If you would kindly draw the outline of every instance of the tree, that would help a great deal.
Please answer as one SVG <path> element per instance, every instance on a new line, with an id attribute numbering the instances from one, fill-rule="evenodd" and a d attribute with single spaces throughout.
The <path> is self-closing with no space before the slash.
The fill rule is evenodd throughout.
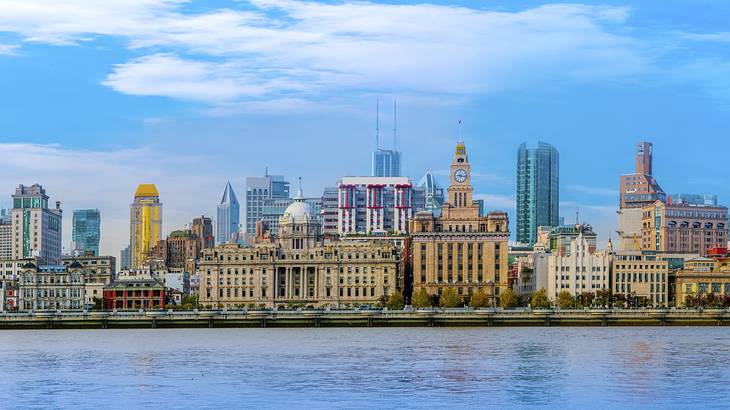
<path id="1" fill-rule="evenodd" d="M 578 298 L 582 307 L 590 307 L 592 304 L 595 297 L 592 293 L 588 292 L 583 292 Z"/>
<path id="2" fill-rule="evenodd" d="M 94 297 L 93 298 L 93 305 L 92 310 L 103 310 L 104 306 L 104 302 L 102 298 Z"/>
<path id="3" fill-rule="evenodd" d="M 412 296 L 411 301 L 412 306 L 416 308 L 427 308 L 432 306 L 432 300 L 431 296 L 425 288 L 422 288 Z"/>
<path id="4" fill-rule="evenodd" d="M 548 299 L 546 289 L 542 288 L 533 293 L 530 304 L 533 309 L 545 309 L 550 308 L 550 300 Z"/>
<path id="5" fill-rule="evenodd" d="M 439 306 L 446 308 L 452 308 L 459 307 L 462 303 L 462 299 L 458 296 L 455 288 L 446 288 L 441 295 L 439 301 Z"/>
<path id="6" fill-rule="evenodd" d="M 565 290 L 560 292 L 557 296 L 557 298 L 556 302 L 559 308 L 562 309 L 568 309 L 572 307 L 574 302 L 573 299 L 572 295 L 567 291 Z"/>
<path id="7" fill-rule="evenodd" d="M 399 310 L 403 309 L 404 305 L 404 299 L 403 295 L 399 292 L 395 292 L 390 295 L 387 300 L 385 304 L 386 307 L 391 310 Z"/>
<path id="8" fill-rule="evenodd" d="M 501 307 L 509 309 L 509 308 L 513 308 L 519 306 L 520 298 L 511 288 L 507 288 L 501 292 L 499 296 L 500 302 Z"/>
<path id="9" fill-rule="evenodd" d="M 486 293 L 482 288 L 473 293 L 470 299 L 470 306 L 473 308 L 480 308 L 490 306 L 491 303 Z"/>
<path id="10" fill-rule="evenodd" d="M 612 290 L 608 289 L 603 288 L 605 289 L 600 289 L 596 291 L 596 293 L 594 301 L 596 305 L 603 307 L 607 306 L 610 302 L 612 296 L 611 291 Z"/>

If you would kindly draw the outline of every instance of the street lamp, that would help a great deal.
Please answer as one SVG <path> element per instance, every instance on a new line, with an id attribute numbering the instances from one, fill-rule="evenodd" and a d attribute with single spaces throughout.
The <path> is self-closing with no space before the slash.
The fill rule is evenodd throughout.
<path id="1" fill-rule="evenodd" d="M 490 280 L 488 282 L 487 280 L 487 285 L 492 287 L 492 308 L 496 308 L 496 296 L 495 291 L 496 283 Z"/>

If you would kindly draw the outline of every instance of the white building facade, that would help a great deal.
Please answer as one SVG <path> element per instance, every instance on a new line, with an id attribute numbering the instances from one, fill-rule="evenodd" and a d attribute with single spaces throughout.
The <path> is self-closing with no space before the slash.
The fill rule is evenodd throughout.
<path id="1" fill-rule="evenodd" d="M 338 184 L 338 231 L 339 235 L 391 233 L 404 234 L 408 232 L 408 223 L 414 212 L 413 203 L 413 187 L 410 179 L 406 177 L 344 177 Z"/>
<path id="2" fill-rule="evenodd" d="M 612 249 L 610 245 L 603 251 L 590 252 L 591 246 L 587 238 L 582 233 L 572 240 L 569 253 L 565 255 L 551 254 L 548 259 L 548 286 L 547 291 L 549 299 L 554 300 L 561 291 L 568 291 L 575 297 L 585 292 L 594 293 L 599 290 L 611 288 L 609 283 L 612 257 Z"/>

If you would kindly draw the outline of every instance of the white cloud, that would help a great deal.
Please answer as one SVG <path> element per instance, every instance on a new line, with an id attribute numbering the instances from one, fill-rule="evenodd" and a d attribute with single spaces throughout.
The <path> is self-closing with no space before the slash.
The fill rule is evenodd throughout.
<path id="1" fill-rule="evenodd" d="M 127 40 L 129 47 L 143 53 L 154 49 L 154 53 L 117 65 L 104 83 L 120 92 L 136 95 L 156 95 L 218 104 L 253 100 L 256 107 L 267 101 L 316 101 L 324 95 L 342 92 L 395 92 L 401 95 L 434 95 L 447 98 L 528 87 L 548 80 L 553 83 L 620 77 L 642 71 L 645 64 L 638 42 L 627 36 L 612 33 L 612 28 L 625 22 L 628 12 L 627 8 L 577 5 L 548 5 L 517 12 L 499 12 L 473 8 L 425 4 L 395 5 L 358 2 L 325 3 L 301 1 L 250 0 L 247 10 L 222 9 L 185 14 L 176 0 L 109 1 L 81 0 L 0 0 L 0 31 L 16 32 L 26 40 L 56 44 L 78 44 L 100 36 L 117 36 Z"/>
<path id="2" fill-rule="evenodd" d="M 63 244 L 66 248 L 71 240 L 71 224 L 72 210 L 80 208 L 99 208 L 102 213 L 101 253 L 118 257 L 119 250 L 129 244 L 129 208 L 135 189 L 139 183 L 155 183 L 160 191 L 163 208 L 163 228 L 166 232 L 181 228 L 195 216 L 204 213 L 211 215 L 225 179 L 209 175 L 200 165 L 209 161 L 199 155 L 188 157 L 181 155 L 160 155 L 160 150 L 150 147 L 101 151 L 67 149 L 57 145 L 15 144 L 0 143 L 0 165 L 4 176 L 0 185 L 0 191 L 8 194 L 14 191 L 16 185 L 39 183 L 44 186 L 52 202 L 60 200 L 64 209 Z M 210 204 L 208 209 L 200 209 L 199 205 L 206 202 Z M 194 191 L 188 188 L 194 186 Z"/>
<path id="3" fill-rule="evenodd" d="M 17 51 L 20 47 L 19 45 L 9 44 L 0 44 L 0 55 L 15 55 Z"/>

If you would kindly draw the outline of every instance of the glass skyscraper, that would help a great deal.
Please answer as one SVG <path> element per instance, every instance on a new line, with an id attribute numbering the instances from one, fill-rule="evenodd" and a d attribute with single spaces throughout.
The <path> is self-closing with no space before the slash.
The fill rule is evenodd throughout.
<path id="1" fill-rule="evenodd" d="M 394 150 L 378 149 L 372 153 L 372 176 L 379 177 L 401 177 L 401 152 Z"/>
<path id="2" fill-rule="evenodd" d="M 518 150 L 517 169 L 517 193 L 516 197 L 517 237 L 517 242 L 531 246 L 535 244 L 537 236 L 537 227 L 542 226 L 556 227 L 559 223 L 559 153 L 552 145 L 540 141 L 536 148 L 528 148 L 526 143 L 521 144 Z"/>
<path id="3" fill-rule="evenodd" d="M 268 175 L 261 177 L 246 177 L 246 232 L 250 235 L 255 234 L 256 228 L 256 223 L 264 216 L 264 201 L 268 199 L 290 199 L 290 183 L 284 180 L 284 177 L 280 175 Z"/>
<path id="4" fill-rule="evenodd" d="M 233 234 L 237 232 L 240 221 L 240 212 L 239 203 L 230 183 L 228 181 L 221 201 L 217 208 L 216 235 L 218 245 L 221 244 L 229 243 Z"/>
<path id="5" fill-rule="evenodd" d="M 100 228 L 100 213 L 98 209 L 77 209 L 73 210 L 72 229 L 72 238 L 74 245 L 74 250 L 79 251 L 83 253 L 92 251 L 95 256 L 99 256 Z"/>

